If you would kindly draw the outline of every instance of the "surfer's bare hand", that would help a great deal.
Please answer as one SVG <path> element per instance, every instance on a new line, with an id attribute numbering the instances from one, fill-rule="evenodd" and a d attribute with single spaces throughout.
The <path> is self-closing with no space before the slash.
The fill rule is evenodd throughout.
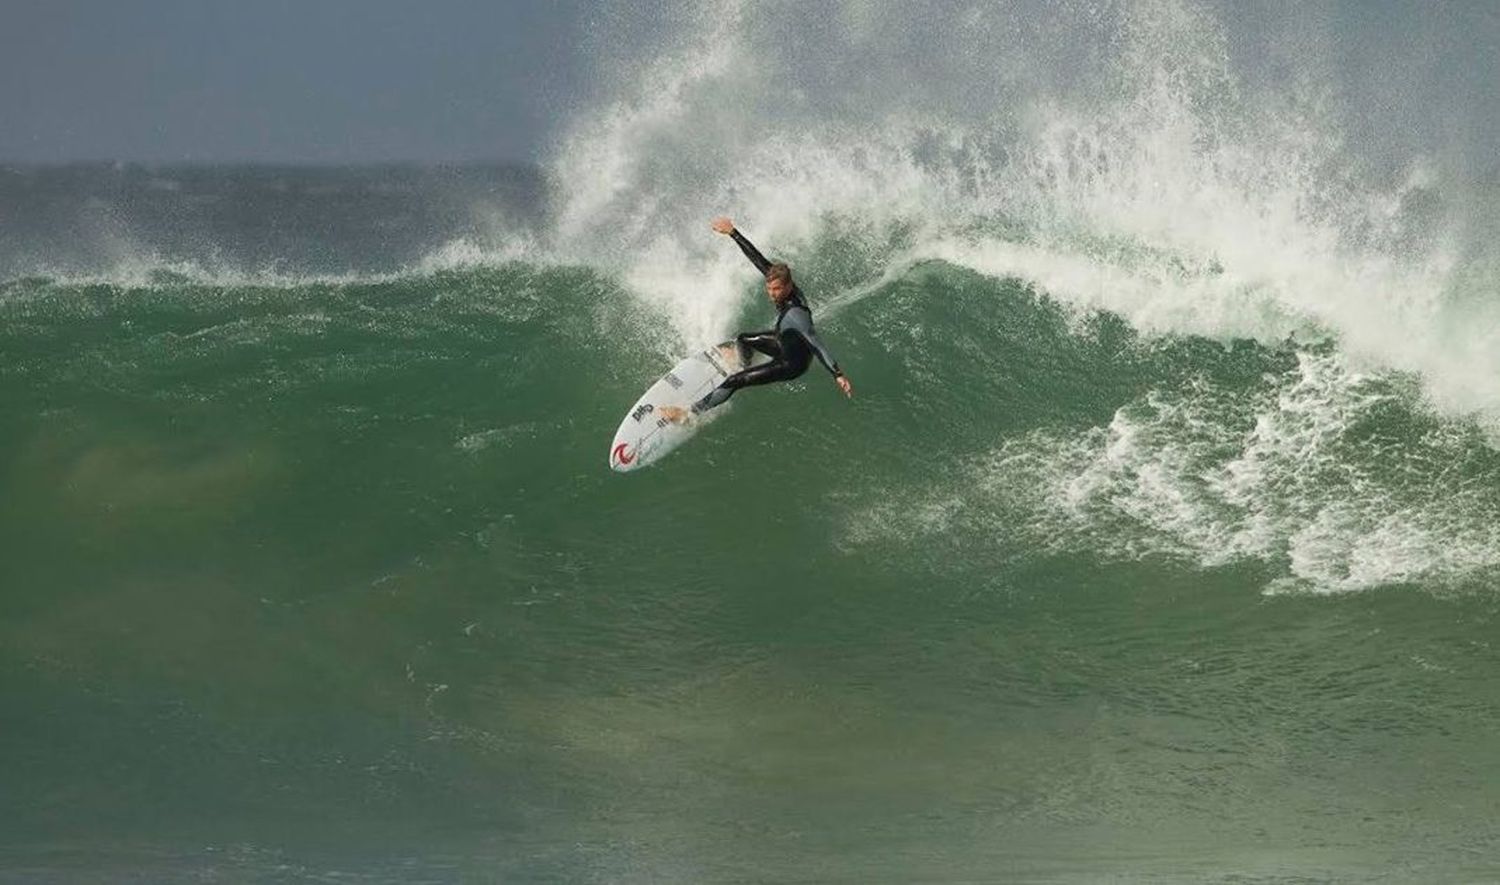
<path id="1" fill-rule="evenodd" d="M 731 220 L 727 217 L 717 217 L 711 223 L 712 229 L 716 232 L 724 235 L 728 235 L 732 234 L 735 228 Z"/>
<path id="2" fill-rule="evenodd" d="M 846 376 L 842 375 L 837 375 L 834 380 L 846 396 L 852 398 L 852 385 Z"/>

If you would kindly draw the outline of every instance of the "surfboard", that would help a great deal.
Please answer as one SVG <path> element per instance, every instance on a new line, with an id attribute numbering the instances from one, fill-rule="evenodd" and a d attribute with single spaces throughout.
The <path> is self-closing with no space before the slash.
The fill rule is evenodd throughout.
<path id="1" fill-rule="evenodd" d="M 743 368 L 734 342 L 728 341 L 704 350 L 683 359 L 651 386 L 628 410 L 610 444 L 607 464 L 616 472 L 630 472 L 656 463 L 694 435 L 703 423 L 701 418 L 692 415 L 680 423 L 675 423 L 662 415 L 662 407 L 669 406 L 686 410 L 716 387 L 729 375 Z M 752 364 L 766 360 L 763 355 L 753 354 Z"/>

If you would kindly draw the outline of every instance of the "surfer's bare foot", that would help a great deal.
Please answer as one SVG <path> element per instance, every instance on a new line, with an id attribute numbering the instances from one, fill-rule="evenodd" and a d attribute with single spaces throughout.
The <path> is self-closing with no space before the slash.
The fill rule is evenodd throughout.
<path id="1" fill-rule="evenodd" d="M 689 414 L 688 410 L 680 407 L 664 405 L 656 407 L 656 412 L 662 417 L 675 424 L 682 424 L 688 418 Z"/>

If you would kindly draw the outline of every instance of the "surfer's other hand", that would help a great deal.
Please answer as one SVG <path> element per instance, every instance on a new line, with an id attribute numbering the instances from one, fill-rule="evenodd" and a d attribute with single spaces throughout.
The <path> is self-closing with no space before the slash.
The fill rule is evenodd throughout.
<path id="1" fill-rule="evenodd" d="M 727 217 L 717 217 L 711 223 L 712 229 L 716 232 L 724 235 L 728 235 L 732 234 L 735 228 L 731 220 Z"/>
<path id="2" fill-rule="evenodd" d="M 836 375 L 834 380 L 846 396 L 852 398 L 853 393 L 852 389 L 852 385 L 845 375 Z"/>

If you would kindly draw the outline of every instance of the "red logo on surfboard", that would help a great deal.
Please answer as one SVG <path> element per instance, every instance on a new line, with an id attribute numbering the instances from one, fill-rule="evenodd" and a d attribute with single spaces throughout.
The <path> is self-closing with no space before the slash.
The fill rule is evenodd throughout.
<path id="1" fill-rule="evenodd" d="M 621 464 L 629 465 L 636 457 L 626 453 L 628 443 L 620 443 L 615 448 L 613 453 L 616 460 Z"/>

